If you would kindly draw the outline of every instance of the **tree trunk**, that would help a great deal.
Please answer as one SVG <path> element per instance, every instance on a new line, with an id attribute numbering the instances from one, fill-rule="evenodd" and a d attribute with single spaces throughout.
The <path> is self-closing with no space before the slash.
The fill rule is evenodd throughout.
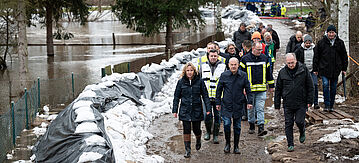
<path id="1" fill-rule="evenodd" d="M 46 35 L 47 35 L 46 39 L 47 47 L 47 56 L 54 56 L 54 52 L 53 39 L 53 31 L 52 27 L 53 17 L 53 10 L 51 6 L 51 4 L 47 3 L 46 6 L 46 27 L 47 31 Z"/>
<path id="2" fill-rule="evenodd" d="M 173 42 L 173 38 L 172 34 L 173 30 L 172 25 L 172 18 L 170 16 L 167 18 L 166 31 L 166 35 L 165 39 L 166 43 L 165 52 L 167 54 L 172 54 L 174 53 Z"/>
<path id="3" fill-rule="evenodd" d="M 19 66 L 19 72 L 22 73 L 26 73 L 28 70 L 28 62 L 27 64 L 28 57 L 27 44 L 26 27 L 27 23 L 26 22 L 26 15 L 25 2 L 22 0 L 20 0 L 18 6 L 19 13 L 18 20 L 18 26 L 19 32 L 18 37 L 19 35 L 18 42 L 18 48 Z"/>
<path id="4" fill-rule="evenodd" d="M 102 0 L 98 0 L 98 10 L 101 14 L 102 10 Z"/>

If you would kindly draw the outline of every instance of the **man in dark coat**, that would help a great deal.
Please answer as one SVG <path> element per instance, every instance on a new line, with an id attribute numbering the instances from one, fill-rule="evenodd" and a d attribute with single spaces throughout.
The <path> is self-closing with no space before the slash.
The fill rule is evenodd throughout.
<path id="1" fill-rule="evenodd" d="M 302 33 L 303 32 L 297 31 L 295 35 L 291 36 L 287 45 L 286 49 L 286 53 L 291 53 L 295 52 L 296 49 L 300 47 L 300 46 L 303 41 L 302 36 L 303 36 Z"/>
<path id="2" fill-rule="evenodd" d="M 251 40 L 251 33 L 246 30 L 246 25 L 245 23 L 241 23 L 239 28 L 238 31 L 235 32 L 233 36 L 233 41 L 238 49 L 241 49 L 242 48 L 242 44 L 244 40 Z"/>
<path id="3" fill-rule="evenodd" d="M 276 59 L 276 53 L 279 51 L 280 47 L 280 40 L 277 32 L 273 29 L 272 24 L 268 24 L 267 26 L 267 28 L 268 26 L 267 31 L 271 33 L 272 37 L 273 41 L 274 39 L 275 45 L 275 50 L 273 54 Z"/>
<path id="4" fill-rule="evenodd" d="M 314 90 L 311 76 L 309 71 L 304 65 L 297 61 L 295 55 L 292 53 L 287 53 L 286 56 L 286 66 L 280 70 L 277 80 L 275 91 L 275 96 L 274 100 L 275 104 L 275 109 L 280 109 L 281 99 L 283 99 L 283 103 L 285 120 L 285 130 L 288 146 L 288 152 L 294 151 L 293 134 L 293 130 L 294 122 L 296 123 L 299 129 L 300 135 L 299 139 L 302 144 L 305 140 L 305 118 L 307 107 L 311 106 L 313 102 L 313 98 Z"/>
<path id="5" fill-rule="evenodd" d="M 234 154 L 240 154 L 239 148 L 238 146 L 241 129 L 241 118 L 243 111 L 244 104 L 246 100 L 244 93 L 244 89 L 249 100 L 247 106 L 250 110 L 252 107 L 252 101 L 250 84 L 247 77 L 246 73 L 242 71 L 238 70 L 239 66 L 239 62 L 237 58 L 230 58 L 229 64 L 230 70 L 222 73 L 219 81 L 216 93 L 216 106 L 217 110 L 221 110 L 221 100 L 223 100 L 222 117 L 224 124 L 224 128 L 226 144 L 224 150 L 225 153 L 230 153 L 231 122 L 233 117 L 234 142 Z M 221 97 L 223 92 L 223 98 Z"/>
<path id="6" fill-rule="evenodd" d="M 313 72 L 320 75 L 322 77 L 323 87 L 323 91 L 325 107 L 324 110 L 327 111 L 334 111 L 333 105 L 334 107 L 338 77 L 341 72 L 345 76 L 348 64 L 348 60 L 347 53 L 344 42 L 337 35 L 335 26 L 331 25 L 327 29 L 326 33 L 320 41 L 319 40 L 315 49 L 314 58 Z"/>

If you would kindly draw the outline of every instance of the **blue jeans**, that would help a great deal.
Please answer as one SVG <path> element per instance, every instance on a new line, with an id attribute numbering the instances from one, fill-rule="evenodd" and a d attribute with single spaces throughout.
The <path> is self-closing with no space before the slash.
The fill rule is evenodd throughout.
<path id="1" fill-rule="evenodd" d="M 214 118 L 214 124 L 220 124 L 220 114 L 218 110 L 216 108 L 216 103 L 213 101 L 210 102 L 211 106 L 211 107 L 213 111 L 210 111 L 212 112 L 208 115 L 205 114 L 205 122 L 208 122 L 213 121 L 213 118 Z M 213 117 L 213 113 L 214 113 L 214 117 Z"/>
<path id="2" fill-rule="evenodd" d="M 333 107 L 335 102 L 335 97 L 336 93 L 337 83 L 338 79 L 330 79 L 324 76 L 320 76 L 322 77 L 323 87 L 324 102 L 326 107 Z"/>
<path id="3" fill-rule="evenodd" d="M 314 105 L 318 105 L 318 76 L 316 75 L 312 72 L 311 71 L 311 76 L 313 81 L 314 91 L 314 99 L 313 103 Z"/>
<path id="4" fill-rule="evenodd" d="M 264 108 L 266 97 L 266 92 L 252 92 L 253 96 L 253 104 L 254 104 L 252 109 L 248 109 L 248 122 L 251 123 L 255 123 L 256 119 L 255 115 L 256 116 L 257 114 L 257 124 L 259 125 L 264 124 Z"/>
<path id="5" fill-rule="evenodd" d="M 241 117 L 238 118 L 234 119 L 233 120 L 233 127 L 234 133 L 240 135 L 241 129 Z M 230 120 L 233 119 L 228 117 L 222 116 L 222 118 L 224 122 L 224 132 L 230 132 L 231 130 L 231 125 L 232 121 Z"/>

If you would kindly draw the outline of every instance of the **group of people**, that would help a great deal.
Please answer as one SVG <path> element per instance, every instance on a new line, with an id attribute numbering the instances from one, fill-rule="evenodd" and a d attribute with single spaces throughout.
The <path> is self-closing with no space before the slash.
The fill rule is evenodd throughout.
<path id="1" fill-rule="evenodd" d="M 280 17 L 281 16 L 286 16 L 286 7 L 283 5 L 281 5 L 278 3 L 273 2 L 270 9 L 270 13 L 269 15 L 273 17 L 276 16 Z M 252 12 L 262 16 L 266 15 L 265 11 L 265 7 L 266 7 L 265 3 L 263 2 L 259 5 L 260 9 L 260 13 L 258 10 L 258 7 L 256 7 L 256 4 L 251 2 L 249 2 L 245 4 L 247 10 L 252 11 Z"/>
<path id="2" fill-rule="evenodd" d="M 218 43 L 213 42 L 207 43 L 207 54 L 199 58 L 194 63 L 188 62 L 183 68 L 181 78 L 178 82 L 175 90 L 172 113 L 183 122 L 183 135 L 185 147 L 185 158 L 191 157 L 191 128 L 196 136 L 196 150 L 201 149 L 201 142 L 202 132 L 200 128 L 201 121 L 205 120 L 206 132 L 203 140 L 210 140 L 212 134 L 214 145 L 219 143 L 218 137 L 221 120 L 223 121 L 225 140 L 224 152 L 228 154 L 231 150 L 231 127 L 233 122 L 233 153 L 240 154 L 239 145 L 239 140 L 241 132 L 241 121 L 248 119 L 249 127 L 248 134 L 254 134 L 256 125 L 258 129 L 257 136 L 265 136 L 267 132 L 264 127 L 264 107 L 267 91 L 275 93 L 274 103 L 275 109 L 280 109 L 283 98 L 285 129 L 289 152 L 294 151 L 293 134 L 294 121 L 299 129 L 300 135 L 299 139 L 302 144 L 305 140 L 305 114 L 308 108 L 314 104 L 314 109 L 319 109 L 318 100 L 318 75 L 323 79 L 324 111 L 333 111 L 338 76 L 341 71 L 345 74 L 348 63 L 344 42 L 337 36 L 335 27 L 331 25 L 327 28 L 326 33 L 316 46 L 308 34 L 303 37 L 301 32 L 297 32 L 288 43 L 286 51 L 286 66 L 280 70 L 275 84 L 272 74 L 276 56 L 279 46 L 279 36 L 270 24 L 266 29 L 262 23 L 256 32 L 250 34 L 246 29 L 246 24 L 241 24 L 239 30 L 234 33 L 233 44 L 228 44 L 224 54 L 220 52 Z"/>

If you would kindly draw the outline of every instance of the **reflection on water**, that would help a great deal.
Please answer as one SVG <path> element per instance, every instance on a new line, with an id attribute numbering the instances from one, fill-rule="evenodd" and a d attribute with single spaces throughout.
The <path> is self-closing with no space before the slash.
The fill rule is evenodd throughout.
<path id="1" fill-rule="evenodd" d="M 69 102 L 62 100 L 70 98 L 61 98 L 59 97 L 71 95 L 71 87 L 67 89 L 71 83 L 71 72 L 75 73 L 75 85 L 80 84 L 76 91 L 81 91 L 85 85 L 99 82 L 101 77 L 101 68 L 107 66 L 135 60 L 139 58 L 155 56 L 163 53 L 165 45 L 165 32 L 163 31 L 159 34 L 152 37 L 143 37 L 141 34 L 125 28 L 125 26 L 116 21 L 111 21 L 107 22 L 90 22 L 83 26 L 73 22 L 69 23 L 62 23 L 63 27 L 68 31 L 74 34 L 75 38 L 66 41 L 60 40 L 54 40 L 54 43 L 108 44 L 112 44 L 112 33 L 115 33 L 116 43 L 124 45 L 108 46 L 54 46 L 55 56 L 51 58 L 47 57 L 46 52 L 46 46 L 29 46 L 28 49 L 29 54 L 28 59 L 28 73 L 20 79 L 18 71 L 18 59 L 13 54 L 13 63 L 8 62 L 8 69 L 4 72 L 0 73 L 0 89 L 2 90 L 0 94 L 1 99 L 0 104 L 0 113 L 8 110 L 10 100 L 16 101 L 16 97 L 20 96 L 24 89 L 19 85 L 24 82 L 28 89 L 39 76 L 42 82 L 41 89 L 47 91 L 42 96 L 46 96 L 49 93 L 56 94 L 57 97 L 48 100 L 59 104 Z M 175 31 L 174 36 L 175 44 L 192 42 L 196 42 L 205 37 L 214 33 L 214 25 L 207 25 L 202 33 L 197 33 L 191 30 L 183 29 Z M 45 28 L 36 27 L 32 27 L 27 30 L 29 44 L 46 44 L 46 33 Z M 63 78 L 63 82 L 59 82 Z M 44 97 L 44 100 L 49 97 Z"/>

